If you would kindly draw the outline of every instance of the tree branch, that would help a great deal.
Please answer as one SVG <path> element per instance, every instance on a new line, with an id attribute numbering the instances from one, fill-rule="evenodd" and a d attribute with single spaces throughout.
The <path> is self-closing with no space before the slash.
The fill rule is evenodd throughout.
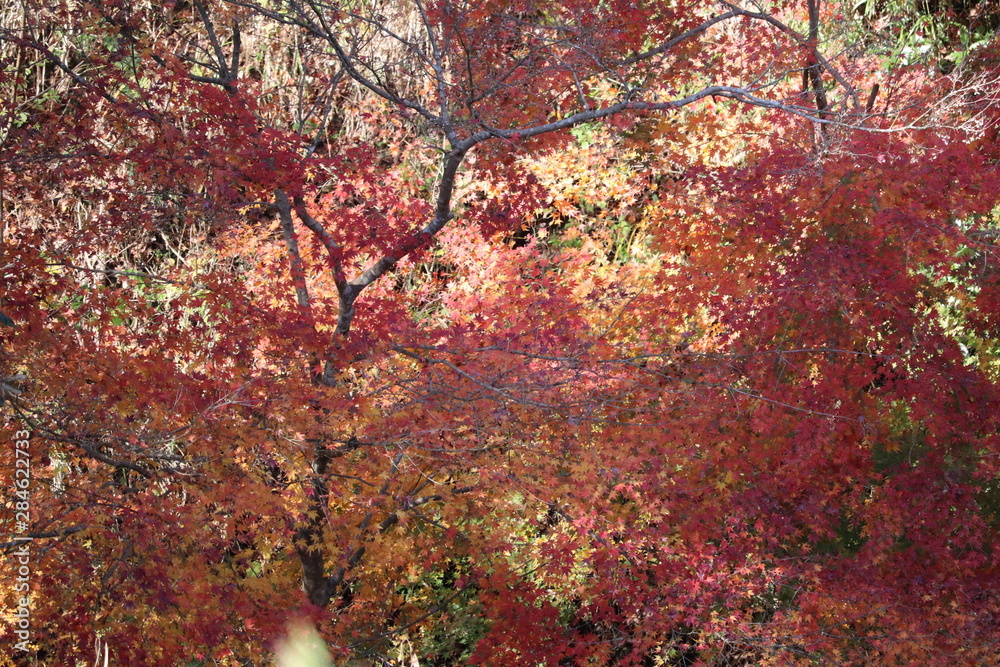
<path id="1" fill-rule="evenodd" d="M 405 256 L 427 243 L 454 217 L 451 208 L 451 204 L 457 172 L 471 144 L 467 140 L 458 147 L 446 154 L 442 178 L 436 199 L 435 216 L 426 226 L 403 243 L 393 254 L 384 256 L 354 279 L 348 282 L 341 294 L 341 308 L 338 318 L 337 333 L 344 336 L 348 335 L 354 314 L 354 303 L 363 289 L 370 285 L 392 268 Z"/>
<path id="2" fill-rule="evenodd" d="M 15 548 L 23 545 L 33 540 L 38 539 L 56 538 L 65 537 L 87 529 L 90 526 L 84 525 L 80 525 L 54 531 L 34 532 L 25 534 L 22 537 L 31 539 L 18 539 L 2 543 L 0 543 L 0 552 L 6 553 Z"/>
<path id="3" fill-rule="evenodd" d="M 302 196 L 297 194 L 293 199 L 294 209 L 296 213 L 305 226 L 313 232 L 327 250 L 329 265 L 339 292 L 343 291 L 346 285 L 346 281 L 342 267 L 341 254 L 341 248 L 321 223 L 309 214 Z"/>
<path id="4" fill-rule="evenodd" d="M 299 250 L 297 237 L 294 230 L 294 225 L 291 214 L 291 204 L 287 196 L 281 189 L 275 191 L 275 199 L 285 242 L 289 252 L 290 269 L 299 307 L 312 319 L 311 307 L 302 260 Z"/>
<path id="5" fill-rule="evenodd" d="M 712 18 L 698 26 L 683 33 L 654 48 L 618 62 L 617 66 L 627 66 L 651 59 L 668 51 L 675 46 L 706 31 L 713 26 L 717 24 L 728 20 L 737 16 L 741 15 L 741 11 L 732 10 L 728 12 Z"/>
<path id="6" fill-rule="evenodd" d="M 751 12 L 735 6 L 726 1 L 722 0 L 725 5 L 731 8 L 734 14 L 765 22 L 775 27 L 783 33 L 788 35 L 797 43 L 804 46 L 810 46 L 810 41 L 808 37 L 801 34 L 772 16 L 761 12 Z M 856 110 L 860 112 L 862 108 L 859 99 L 855 90 L 818 50 L 814 49 L 816 59 L 822 66 L 838 83 L 848 94 L 852 99 Z"/>
<path id="7" fill-rule="evenodd" d="M 195 0 L 195 4 L 204 25 L 217 62 L 217 70 L 220 75 L 218 81 L 203 77 L 191 77 L 194 79 L 221 85 L 229 92 L 236 92 L 233 84 L 238 77 L 238 68 L 240 53 L 240 36 L 237 22 L 233 22 L 233 35 L 234 45 L 231 64 L 228 62 L 217 36 L 210 16 L 202 0 Z"/>

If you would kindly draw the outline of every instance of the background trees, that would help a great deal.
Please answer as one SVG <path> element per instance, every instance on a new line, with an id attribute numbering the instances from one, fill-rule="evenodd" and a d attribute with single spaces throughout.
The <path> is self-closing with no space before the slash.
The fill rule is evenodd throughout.
<path id="1" fill-rule="evenodd" d="M 644 3 L 199 3 L 21 5 L 4 21 L 3 248 L 3 371 L 10 432 L 28 425 L 34 434 L 32 534 L 37 535 L 33 638 L 43 665 L 91 659 L 95 641 L 123 664 L 261 664 L 291 615 L 308 616 L 337 655 L 387 662 L 411 652 L 428 664 L 753 664 L 984 663 L 996 658 L 996 204 L 995 55 L 985 15 L 973 41 L 946 12 L 930 23 L 901 12 L 862 21 L 835 4 L 757 6 Z"/>

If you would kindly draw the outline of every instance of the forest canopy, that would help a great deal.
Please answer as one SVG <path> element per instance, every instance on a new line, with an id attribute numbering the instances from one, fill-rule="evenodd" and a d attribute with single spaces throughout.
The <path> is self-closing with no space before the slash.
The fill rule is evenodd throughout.
<path id="1" fill-rule="evenodd" d="M 1000 16 L 994 2 L 607 0 L 102 0 L 21 0 L 0 6 L 0 459 L 4 471 L 2 573 L 4 665 L 271 666 L 284 636 L 312 627 L 337 665 L 983 665 L 1000 663 L 1000 275 L 996 245 L 1000 226 Z"/>

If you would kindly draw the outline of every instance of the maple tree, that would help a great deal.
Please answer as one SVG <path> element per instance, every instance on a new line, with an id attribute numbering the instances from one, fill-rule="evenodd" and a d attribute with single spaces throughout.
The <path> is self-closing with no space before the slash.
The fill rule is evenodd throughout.
<path id="1" fill-rule="evenodd" d="M 32 433 L 32 652 L 35 664 L 74 664 L 107 655 L 124 665 L 264 664 L 290 617 L 309 618 L 337 658 L 451 664 L 991 664 L 997 653 L 998 403 L 997 56 L 985 13 L 850 16 L 851 8 L 831 3 L 489 2 L 191 2 L 28 3 L 9 11 L 2 30 L 2 367 L 6 441 L 24 427 Z"/>

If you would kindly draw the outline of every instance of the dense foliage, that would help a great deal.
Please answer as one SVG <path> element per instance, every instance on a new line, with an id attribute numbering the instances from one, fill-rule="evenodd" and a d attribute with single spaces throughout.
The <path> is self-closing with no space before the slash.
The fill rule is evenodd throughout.
<path id="1" fill-rule="evenodd" d="M 18 608 L 17 552 L 31 536 L 30 646 L 5 652 L 9 664 L 265 665 L 292 618 L 314 624 L 336 660 L 409 665 L 979 665 L 1000 663 L 1000 271 L 998 265 L 1000 62 L 989 3 L 883 3 L 519 0 L 362 0 L 334 5 L 308 0 L 28 1 L 5 6 L 0 31 L 0 341 L 5 526 L 3 603 Z M 30 490 L 15 485 L 16 447 L 30 431 Z M 2 631 L 13 648 L 17 623 Z"/>

